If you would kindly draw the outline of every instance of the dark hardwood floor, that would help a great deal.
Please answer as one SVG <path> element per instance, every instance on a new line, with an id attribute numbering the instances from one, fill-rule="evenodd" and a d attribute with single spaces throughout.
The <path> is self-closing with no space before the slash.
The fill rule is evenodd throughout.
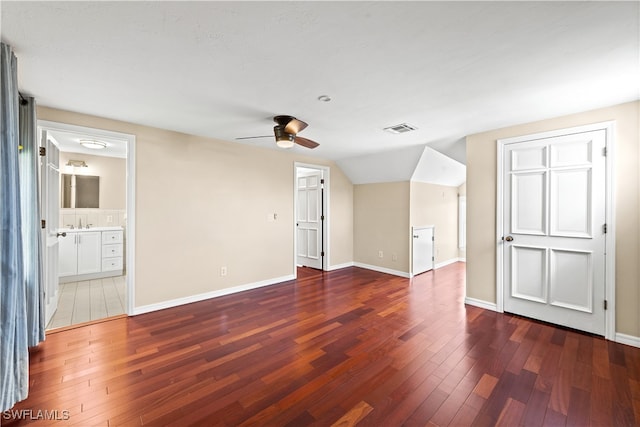
<path id="1" fill-rule="evenodd" d="M 464 264 L 457 263 L 409 280 L 357 268 L 348 268 L 329 273 L 300 268 L 298 280 L 139 316 L 108 321 L 49 334 L 46 341 L 31 353 L 30 396 L 13 409 L 13 414 L 2 413 L 2 427 L 26 424 L 92 426 L 176 425 L 230 426 L 245 425 L 298 426 L 312 425 L 407 426 L 524 425 L 627 426 L 640 425 L 640 349 L 606 341 L 601 338 L 464 305 Z"/>

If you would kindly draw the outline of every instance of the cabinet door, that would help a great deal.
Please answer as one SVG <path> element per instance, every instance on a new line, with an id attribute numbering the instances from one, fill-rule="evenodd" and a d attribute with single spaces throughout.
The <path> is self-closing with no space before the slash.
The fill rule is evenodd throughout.
<path id="1" fill-rule="evenodd" d="M 77 275 L 77 233 L 73 233 L 67 232 L 67 236 L 59 238 L 59 261 L 58 276 L 62 277 L 64 276 Z"/>
<path id="2" fill-rule="evenodd" d="M 101 240 L 101 232 L 83 232 L 78 234 L 78 246 L 77 257 L 78 263 L 77 270 L 77 274 L 86 274 L 100 272 L 101 270 L 102 247 Z"/>

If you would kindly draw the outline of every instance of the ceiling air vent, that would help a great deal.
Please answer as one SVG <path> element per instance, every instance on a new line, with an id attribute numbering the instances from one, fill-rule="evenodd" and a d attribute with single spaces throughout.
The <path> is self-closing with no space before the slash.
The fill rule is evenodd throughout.
<path id="1" fill-rule="evenodd" d="M 394 134 L 399 134 L 404 133 L 418 129 L 414 126 L 410 125 L 406 123 L 402 123 L 400 124 L 384 128 L 383 130 Z"/>

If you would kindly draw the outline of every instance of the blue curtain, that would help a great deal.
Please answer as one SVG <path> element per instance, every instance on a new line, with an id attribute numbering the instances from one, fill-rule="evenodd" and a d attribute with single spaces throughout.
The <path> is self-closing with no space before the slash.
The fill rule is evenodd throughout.
<path id="1" fill-rule="evenodd" d="M 40 180 L 39 157 L 39 145 L 37 140 L 36 119 L 36 108 L 35 99 L 26 96 L 20 103 L 19 127 L 19 140 L 22 147 L 19 156 L 21 215 L 22 213 L 22 234 L 24 261 L 24 275 L 26 299 L 27 342 L 28 346 L 37 346 L 45 337 L 44 292 L 41 231 L 40 216 L 40 197 L 39 184 Z"/>
<path id="2" fill-rule="evenodd" d="M 34 223 L 39 224 L 37 157 L 37 150 L 35 138 L 35 111 L 32 99 L 24 107 L 22 127 L 25 134 L 21 135 L 19 96 L 17 81 L 17 60 L 10 47 L 1 42 L 0 59 L 0 410 L 10 409 L 16 402 L 27 398 L 29 361 L 28 346 L 37 344 L 44 336 L 42 309 L 41 263 L 39 230 L 34 228 Z M 23 144 L 24 156 L 18 149 Z"/>

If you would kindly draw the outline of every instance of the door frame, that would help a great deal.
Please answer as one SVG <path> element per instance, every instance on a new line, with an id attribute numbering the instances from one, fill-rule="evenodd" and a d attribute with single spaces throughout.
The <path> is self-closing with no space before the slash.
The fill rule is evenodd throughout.
<path id="1" fill-rule="evenodd" d="M 136 139 L 135 135 L 125 133 L 58 122 L 43 120 L 37 120 L 37 128 L 53 131 L 70 132 L 82 134 L 88 134 L 97 137 L 111 138 L 124 140 L 127 145 L 126 170 L 126 213 L 127 217 L 126 224 L 126 261 L 127 271 L 125 284 L 127 298 L 125 310 L 127 315 L 130 316 L 134 314 L 135 288 L 135 221 L 136 217 L 135 202 L 135 147 Z"/>
<path id="2" fill-rule="evenodd" d="M 293 174 L 294 186 L 293 185 L 294 196 L 292 225 L 293 229 L 293 272 L 294 278 L 297 278 L 297 231 L 296 222 L 298 198 L 298 182 L 297 177 L 299 168 L 322 170 L 324 182 L 322 196 L 322 215 L 326 218 L 322 222 L 322 246 L 324 253 L 324 258 L 322 262 L 322 271 L 330 271 L 330 247 L 329 243 L 330 217 L 332 216 L 327 213 L 330 212 L 330 168 L 327 166 L 298 162 L 294 162 Z"/>
<path id="3" fill-rule="evenodd" d="M 497 140 L 497 167 L 496 172 L 497 182 L 496 205 L 496 311 L 504 313 L 504 300 L 503 296 L 504 288 L 504 253 L 502 240 L 504 224 L 503 212 L 504 206 L 504 194 L 503 183 L 506 146 L 515 143 L 600 130 L 604 130 L 606 135 L 606 156 L 605 213 L 607 228 L 605 239 L 605 296 L 608 306 L 605 312 L 605 338 L 615 341 L 615 238 L 616 234 L 615 213 L 615 176 L 614 172 L 615 158 L 615 121 L 607 121 L 598 123 L 501 139 Z"/>

